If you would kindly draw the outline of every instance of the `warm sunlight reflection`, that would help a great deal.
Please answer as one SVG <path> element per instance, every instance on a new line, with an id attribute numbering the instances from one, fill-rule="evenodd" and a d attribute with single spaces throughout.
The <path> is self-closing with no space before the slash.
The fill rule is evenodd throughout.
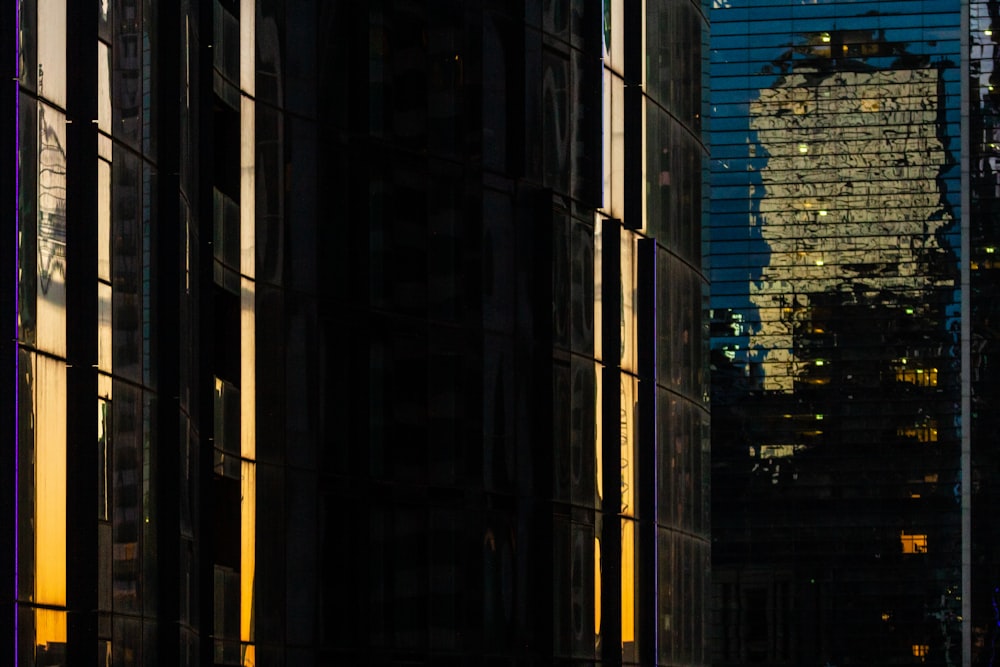
<path id="1" fill-rule="evenodd" d="M 66 409 L 66 370 L 63 362 L 35 354 L 36 405 L 35 478 L 35 603 L 64 606 L 66 602 Z"/>
<path id="2" fill-rule="evenodd" d="M 595 635 L 600 635 L 601 631 L 601 587 L 602 583 L 601 572 L 601 548 L 600 539 L 595 537 L 594 544 L 594 601 Z"/>
<path id="3" fill-rule="evenodd" d="M 51 644 L 65 644 L 67 640 L 67 615 L 65 611 L 35 608 L 35 642 L 37 646 L 45 647 Z"/>
<path id="4" fill-rule="evenodd" d="M 242 461 L 241 468 L 241 551 L 240 574 L 240 639 L 244 642 L 253 641 L 254 619 L 253 609 L 254 595 L 256 519 L 256 495 L 255 463 L 248 461 Z"/>
<path id="5" fill-rule="evenodd" d="M 623 644 L 635 642 L 635 591 L 636 585 L 635 548 L 635 538 L 634 521 L 627 519 L 622 519 L 621 556 L 621 638 Z"/>

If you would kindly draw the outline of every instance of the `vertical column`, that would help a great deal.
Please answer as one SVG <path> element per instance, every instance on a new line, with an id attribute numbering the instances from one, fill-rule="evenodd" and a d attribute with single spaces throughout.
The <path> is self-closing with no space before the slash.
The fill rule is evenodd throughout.
<path id="1" fill-rule="evenodd" d="M 0 136 L 0 155 L 8 156 L 0 165 L 0 202 L 15 215 L 14 224 L 8 224 L 0 234 L 0 330 L 4 333 L 0 338 L 0 403 L 9 408 L 0 412 L 0 437 L 6 443 L 18 443 L 17 347 L 17 275 L 20 268 L 17 259 L 20 218 L 19 192 L 21 155 L 19 117 L 19 84 L 16 66 L 20 64 L 19 3 L 9 2 L 0 4 L 0 53 L 7 54 L 2 78 L 5 98 L 0 105 L 0 127 L 7 128 Z M 8 459 L 0 469 L 0 510 L 5 518 L 0 523 L 9 529 L 0 531 L 0 571 L 3 575 L 3 589 L 9 601 L 14 582 L 16 543 L 16 531 L 8 528 L 17 523 L 16 485 L 15 466 Z M 16 605 L 8 603 L 0 606 L 0 628 L 6 628 L 0 635 L 0 661 L 13 663 L 15 616 Z M 18 53 L 18 62 L 10 69 L 12 52 Z"/>
<path id="2" fill-rule="evenodd" d="M 962 0 L 960 27 L 961 61 L 960 76 L 961 191 L 960 208 L 960 290 L 961 336 L 960 353 L 961 375 L 961 440 L 960 463 L 961 503 L 961 542 L 962 666 L 971 666 L 972 640 L 972 520 L 972 477 L 971 454 L 972 421 L 971 348 L 971 252 L 970 234 L 971 197 L 970 110 L 971 99 L 970 82 L 970 36 L 971 24 L 969 0 Z"/>
<path id="3" fill-rule="evenodd" d="M 240 157 L 240 414 L 241 491 L 240 594 L 240 636 L 242 665 L 255 665 L 254 603 L 256 552 L 256 456 L 255 326 L 255 147 L 255 0 L 240 0 L 240 124 L 241 128 Z"/>
<path id="4" fill-rule="evenodd" d="M 659 632 L 657 619 L 658 581 L 657 509 L 658 505 L 656 478 L 657 424 L 657 363 L 656 298 L 658 286 L 656 279 L 657 245 L 654 239 L 645 238 L 638 241 L 637 264 L 637 350 L 639 383 L 638 400 L 639 407 L 638 424 L 639 445 L 637 454 L 639 495 L 639 580 L 642 584 L 639 606 L 639 616 L 641 621 L 639 659 L 642 664 L 656 664 L 658 656 L 657 644 Z"/>
<path id="5" fill-rule="evenodd" d="M 621 377 L 619 352 L 621 344 L 620 250 L 621 224 L 617 219 L 609 218 L 602 221 L 600 233 L 601 289 L 601 347 L 604 366 L 602 373 L 602 402 L 598 408 L 602 415 L 601 435 L 602 443 L 602 534 L 600 559 L 601 581 L 600 597 L 602 601 L 601 617 L 602 659 L 606 665 L 621 664 L 622 621 L 621 594 L 621 550 L 622 538 L 619 514 L 621 507 L 621 451 L 617 444 L 621 439 Z"/>
<path id="6" fill-rule="evenodd" d="M 21 202 L 34 209 L 34 238 L 22 240 L 33 255 L 33 293 L 22 289 L 22 299 L 29 301 L 34 312 L 34 333 L 33 348 L 26 346 L 19 372 L 19 401 L 31 406 L 18 416 L 28 422 L 18 435 L 19 503 L 25 502 L 17 521 L 31 523 L 17 526 L 20 538 L 33 544 L 18 544 L 20 559 L 17 566 L 19 612 L 16 631 L 23 640 L 16 658 L 19 664 L 34 664 L 39 658 L 64 660 L 67 636 L 66 481 L 67 470 L 66 311 L 66 13 L 65 0 L 39 0 L 37 7 L 37 102 L 25 95 L 21 102 L 37 106 L 37 127 L 25 129 L 32 132 L 37 152 L 21 162 L 21 169 L 34 171 L 30 182 L 33 188 Z M 25 281 L 28 266 L 20 266 L 19 279 Z"/>

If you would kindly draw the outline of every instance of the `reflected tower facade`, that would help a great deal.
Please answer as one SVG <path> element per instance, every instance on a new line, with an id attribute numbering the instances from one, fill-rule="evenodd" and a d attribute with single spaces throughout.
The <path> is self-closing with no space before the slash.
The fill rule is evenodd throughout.
<path id="1" fill-rule="evenodd" d="M 0 564 L 10 596 L 0 615 L 0 662 L 25 665 L 707 664 L 708 454 L 706 290 L 699 245 L 704 203 L 707 6 L 698 2 L 338 2 L 262 0 L 101 1 L 17 0 L 0 8 L 0 49 L 12 70 L 0 102 L 3 162 L 0 185 L 12 221 L 0 242 L 3 338 L 0 491 Z"/>
<path id="2" fill-rule="evenodd" d="M 962 453 L 969 433 L 963 433 L 963 280 L 961 268 L 962 53 L 960 3 L 935 3 L 934 8 L 898 3 L 749 3 L 720 0 L 713 8 L 713 154 L 711 239 L 713 408 L 713 639 L 716 664 L 881 663 L 960 664 L 971 657 L 963 649 L 963 544 Z"/>

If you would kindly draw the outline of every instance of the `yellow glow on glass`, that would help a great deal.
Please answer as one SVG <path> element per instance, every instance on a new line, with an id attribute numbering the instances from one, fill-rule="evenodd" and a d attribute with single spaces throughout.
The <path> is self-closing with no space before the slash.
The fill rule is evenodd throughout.
<path id="1" fill-rule="evenodd" d="M 928 549 L 928 539 L 926 534 L 908 534 L 901 532 L 900 540 L 901 538 L 902 553 L 907 554 L 914 554 L 927 553 Z"/>
<path id="2" fill-rule="evenodd" d="M 601 631 L 601 605 L 602 601 L 601 592 L 601 546 L 599 538 L 595 537 L 594 544 L 594 601 L 595 634 L 599 635 Z"/>
<path id="3" fill-rule="evenodd" d="M 37 646 L 45 647 L 51 644 L 65 644 L 67 640 L 67 615 L 65 611 L 35 608 L 35 642 Z"/>
<path id="4" fill-rule="evenodd" d="M 635 389 L 631 376 L 622 375 L 620 385 L 621 399 L 620 420 L 621 418 L 620 443 L 621 477 L 621 514 L 628 516 L 636 517 L 637 502 L 636 483 L 638 478 L 635 451 L 635 439 L 636 431 L 634 421 Z"/>
<path id="5" fill-rule="evenodd" d="M 64 362 L 34 354 L 35 376 L 35 529 L 35 579 L 34 602 L 63 607 L 66 603 L 66 481 L 67 477 L 66 454 L 66 370 Z"/>
<path id="6" fill-rule="evenodd" d="M 596 485 L 599 503 L 603 500 L 603 413 L 602 407 L 603 403 L 603 378 L 602 367 L 600 363 L 595 363 L 595 416 L 596 420 L 595 433 Z"/>
<path id="7" fill-rule="evenodd" d="M 623 644 L 635 641 L 635 585 L 636 581 L 634 521 L 622 518 L 621 559 L 621 635 Z"/>
<path id="8" fill-rule="evenodd" d="M 244 642 L 254 641 L 254 603 L 256 508 L 256 496 L 255 463 L 248 461 L 241 461 L 241 489 L 242 493 L 241 510 L 241 554 L 240 577 L 240 639 Z"/>

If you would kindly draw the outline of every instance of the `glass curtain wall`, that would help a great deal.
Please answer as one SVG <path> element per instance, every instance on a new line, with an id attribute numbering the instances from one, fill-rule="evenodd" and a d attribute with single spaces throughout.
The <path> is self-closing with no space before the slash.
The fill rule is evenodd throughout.
<path id="1" fill-rule="evenodd" d="M 713 660 L 716 664 L 822 662 L 958 664 L 961 660 L 961 523 L 960 224 L 960 3 L 846 2 L 751 2 L 716 0 L 712 13 L 712 215 L 711 219 L 713 448 Z"/>
<path id="2" fill-rule="evenodd" d="M 13 460 L 10 562 L 16 591 L 10 640 L 14 665 L 139 664 L 300 665 L 420 662 L 706 665 L 708 434 L 704 273 L 699 259 L 704 202 L 707 7 L 703 2 L 422 2 L 391 0 L 356 3 L 273 0 L 95 0 L 15 0 L 0 43 L 17 47 L 17 72 L 0 109 L 10 118 L 17 161 L 8 190 L 17 196 L 16 230 L 1 245 L 15 261 L 0 285 L 10 292 Z"/>

